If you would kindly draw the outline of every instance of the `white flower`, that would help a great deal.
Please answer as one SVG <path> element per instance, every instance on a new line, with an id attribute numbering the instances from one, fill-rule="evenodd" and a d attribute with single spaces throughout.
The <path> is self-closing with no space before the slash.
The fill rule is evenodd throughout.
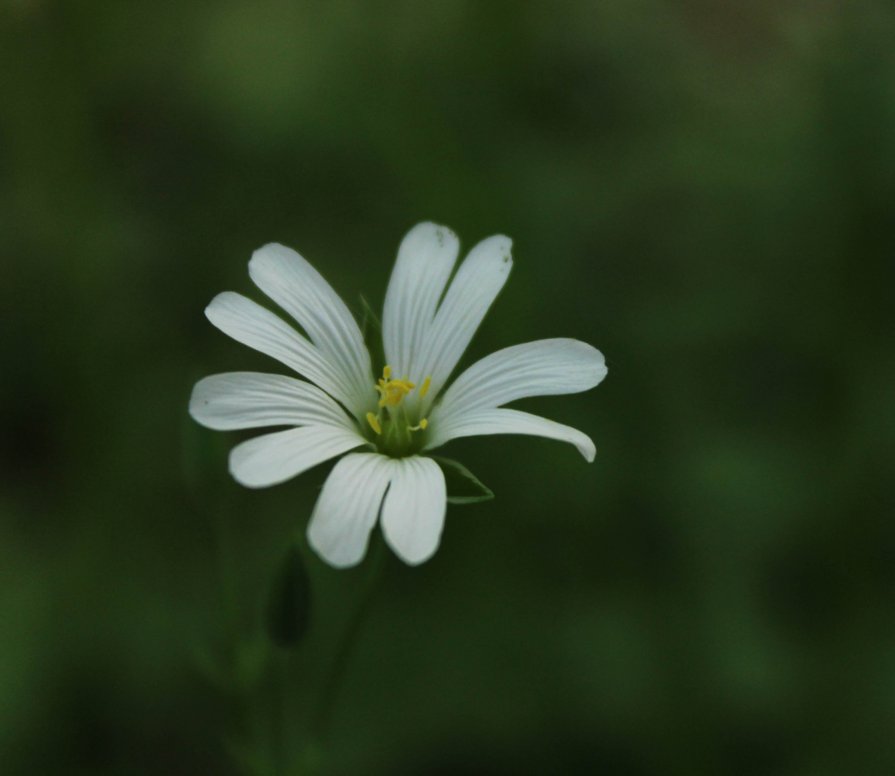
<path id="1" fill-rule="evenodd" d="M 308 540 L 318 554 L 336 568 L 360 563 L 379 515 L 387 544 L 408 564 L 419 564 L 431 557 L 440 542 L 448 496 L 442 468 L 426 453 L 458 437 L 495 434 L 527 434 L 571 442 L 589 462 L 596 456 L 592 439 L 576 429 L 502 405 L 524 397 L 575 393 L 595 387 L 608 373 L 602 354 L 590 345 L 571 339 L 549 339 L 508 347 L 479 360 L 447 387 L 448 380 L 484 316 L 505 283 L 512 265 L 510 239 L 499 235 L 484 239 L 469 252 L 449 283 L 460 249 L 456 235 L 445 227 L 423 222 L 412 229 L 402 241 L 385 299 L 382 327 L 386 363 L 377 382 L 361 331 L 348 308 L 322 276 L 299 253 L 274 243 L 255 251 L 248 269 L 253 282 L 300 325 L 306 336 L 248 298 L 229 291 L 216 296 L 205 311 L 210 321 L 230 337 L 274 358 L 306 379 L 254 372 L 223 373 L 199 380 L 190 399 L 190 413 L 197 422 L 216 430 L 289 427 L 242 442 L 230 452 L 230 471 L 238 482 L 252 488 L 279 484 L 318 464 L 346 453 L 327 478 L 308 525 Z"/>

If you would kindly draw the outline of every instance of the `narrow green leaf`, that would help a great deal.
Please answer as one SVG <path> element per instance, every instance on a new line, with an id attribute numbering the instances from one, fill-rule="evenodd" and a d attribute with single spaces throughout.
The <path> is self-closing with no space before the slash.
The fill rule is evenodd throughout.
<path id="1" fill-rule="evenodd" d="M 270 588 L 265 615 L 267 633 L 270 640 L 278 646 L 286 649 L 294 647 L 302 640 L 308 628 L 310 612 L 310 580 L 301 554 L 297 546 L 293 544 L 288 550 L 275 575 Z"/>
<path id="2" fill-rule="evenodd" d="M 362 333 L 366 336 L 369 327 L 375 328 L 376 333 L 381 334 L 382 328 L 381 322 L 372 307 L 362 294 L 360 300 L 363 315 L 362 322 Z"/>
<path id="3" fill-rule="evenodd" d="M 432 456 L 441 467 L 447 484 L 448 502 L 455 504 L 469 504 L 494 499 L 494 493 L 471 472 L 459 462 L 452 459 Z"/>
<path id="4" fill-rule="evenodd" d="M 377 364 L 384 364 L 384 356 L 381 321 L 363 295 L 360 298 L 361 314 L 361 330 L 365 344 L 372 357 L 375 371 Z"/>

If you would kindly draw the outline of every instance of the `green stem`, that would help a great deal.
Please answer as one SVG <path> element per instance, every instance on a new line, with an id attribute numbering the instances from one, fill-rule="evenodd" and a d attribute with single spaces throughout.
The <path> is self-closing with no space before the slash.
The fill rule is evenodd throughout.
<path id="1" fill-rule="evenodd" d="M 273 699 L 274 741 L 275 753 L 274 760 L 276 764 L 277 773 L 283 776 L 288 776 L 291 770 L 291 755 L 290 748 L 291 718 L 289 706 L 289 698 L 290 690 L 288 657 L 284 655 L 274 655 L 273 686 Z"/>
<path id="2" fill-rule="evenodd" d="M 328 735 L 333 712 L 339 691 L 348 665 L 357 643 L 358 637 L 370 611 L 373 600 L 382 580 L 385 555 L 384 540 L 376 534 L 373 538 L 373 546 L 370 553 L 370 562 L 364 591 L 342 634 L 337 646 L 334 658 L 322 687 L 319 704 L 310 726 L 312 740 L 323 743 Z"/>

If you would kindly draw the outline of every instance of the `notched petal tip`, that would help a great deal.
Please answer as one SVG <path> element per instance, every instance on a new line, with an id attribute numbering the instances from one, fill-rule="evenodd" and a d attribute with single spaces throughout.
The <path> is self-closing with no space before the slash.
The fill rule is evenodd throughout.
<path id="1" fill-rule="evenodd" d="M 454 232 L 448 226 L 431 221 L 423 221 L 416 224 L 406 233 L 405 238 L 414 235 L 428 236 L 440 232 L 449 235 L 454 235 Z"/>
<path id="2" fill-rule="evenodd" d="M 399 248 L 399 255 L 408 253 L 415 258 L 420 254 L 425 254 L 431 257 L 437 257 L 441 251 L 447 251 L 453 262 L 459 249 L 459 237 L 447 226 L 430 221 L 426 221 L 417 224 L 406 233 Z"/>
<path id="3" fill-rule="evenodd" d="M 486 255 L 488 259 L 499 262 L 505 265 L 508 272 L 513 263 L 512 248 L 513 242 L 511 238 L 502 234 L 497 234 L 486 238 L 473 247 L 469 254 Z"/>

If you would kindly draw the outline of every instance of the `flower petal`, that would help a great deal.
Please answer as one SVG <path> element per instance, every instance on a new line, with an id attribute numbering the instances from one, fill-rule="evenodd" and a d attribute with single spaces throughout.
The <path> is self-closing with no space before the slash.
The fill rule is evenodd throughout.
<path id="1" fill-rule="evenodd" d="M 373 381 L 369 354 L 364 344 L 362 334 L 352 314 L 338 295 L 322 276 L 296 251 L 272 242 L 255 251 L 249 263 L 249 274 L 255 284 L 299 323 L 311 340 L 337 371 L 345 390 L 356 397 L 355 404 L 373 396 Z"/>
<path id="2" fill-rule="evenodd" d="M 459 240 L 449 228 L 429 222 L 415 225 L 402 240 L 388 286 L 383 311 L 383 336 L 386 360 L 397 376 L 410 376 L 414 379 L 422 379 L 415 371 L 415 365 L 451 272 L 456 261 L 459 249 Z"/>
<path id="3" fill-rule="evenodd" d="M 344 404 L 361 418 L 366 410 L 366 405 L 360 405 L 344 383 L 340 374 L 323 354 L 294 329 L 273 313 L 246 297 L 234 292 L 224 292 L 215 297 L 205 310 L 206 317 L 219 329 L 239 342 L 276 359 L 311 381 Z"/>
<path id="4" fill-rule="evenodd" d="M 328 426 L 306 426 L 264 435 L 251 439 L 236 446 L 230 453 L 230 472 L 241 485 L 254 488 L 266 487 L 281 483 L 328 459 L 367 443 L 356 431 Z"/>
<path id="5" fill-rule="evenodd" d="M 444 523 L 446 508 L 446 488 L 443 473 L 437 464 L 429 458 L 409 457 L 391 461 L 391 483 L 383 504 L 382 527 L 386 541 L 398 556 L 408 564 L 417 565 L 430 558 L 438 547 Z"/>
<path id="6" fill-rule="evenodd" d="M 375 453 L 351 453 L 338 461 L 326 481 L 315 506 L 307 531 L 308 543 L 327 563 L 339 569 L 355 565 L 363 559 L 367 548 L 370 532 L 376 522 L 384 494 L 390 479 L 389 459 Z"/>
<path id="7" fill-rule="evenodd" d="M 512 265 L 511 250 L 512 242 L 507 236 L 495 235 L 480 242 L 472 249 L 459 268 L 438 310 L 422 350 L 417 374 L 410 377 L 420 379 L 431 375 L 430 391 L 424 402 L 424 409 L 433 401 L 458 362 L 497 295 L 505 283 Z"/>
<path id="8" fill-rule="evenodd" d="M 432 449 L 442 445 L 452 439 L 463 437 L 498 434 L 523 434 L 543 437 L 572 443 L 589 463 L 595 459 L 596 450 L 593 441 L 582 432 L 570 427 L 539 416 L 513 409 L 499 408 L 501 409 L 482 409 L 468 413 L 454 413 L 446 423 L 443 419 L 439 424 L 433 422 L 430 426 L 430 435 L 425 449 Z"/>
<path id="9" fill-rule="evenodd" d="M 477 409 L 498 407 L 521 398 L 536 396 L 567 394 L 589 390 L 601 382 L 607 373 L 604 357 L 598 350 L 581 341 L 565 338 L 553 338 L 512 346 L 493 353 L 477 362 L 466 370 L 450 385 L 432 416 L 431 423 L 437 417 L 445 422 L 451 411 L 469 412 Z"/>
<path id="10" fill-rule="evenodd" d="M 206 427 L 218 430 L 244 429 L 280 425 L 298 426 L 311 425 L 324 425 L 353 429 L 353 422 L 336 402 L 322 390 L 307 382 L 281 375 L 250 372 L 233 372 L 205 377 L 194 386 L 189 409 L 192 418 Z"/>

